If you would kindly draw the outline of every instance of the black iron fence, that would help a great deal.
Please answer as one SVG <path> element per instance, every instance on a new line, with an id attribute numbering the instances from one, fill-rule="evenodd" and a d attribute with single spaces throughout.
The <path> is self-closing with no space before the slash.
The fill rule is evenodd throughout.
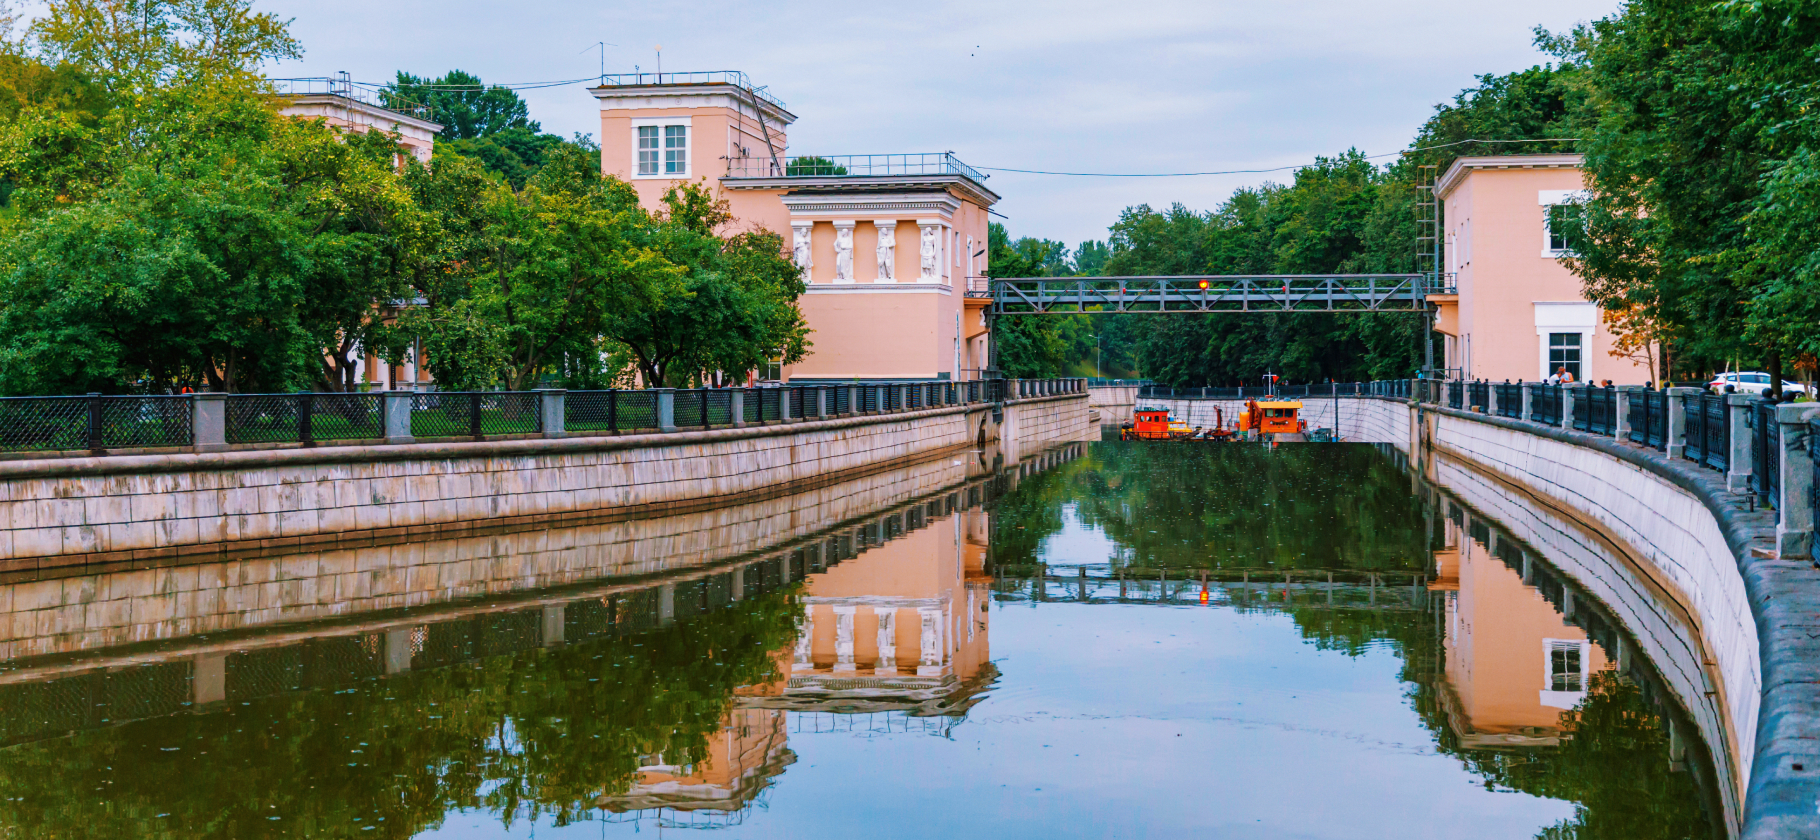
<path id="1" fill-rule="evenodd" d="M 1532 386 L 1531 413 L 1529 420 L 1547 425 L 1556 426 L 1561 425 L 1562 395 L 1562 385 L 1537 384 Z"/>
<path id="2" fill-rule="evenodd" d="M 1632 442 L 1659 450 L 1665 450 L 1668 437 L 1668 396 L 1664 392 L 1645 389 L 1628 392 L 1629 405 L 1628 410 L 1629 431 L 1627 437 Z"/>
<path id="3" fill-rule="evenodd" d="M 1781 447 L 1780 426 L 1776 411 L 1776 404 L 1766 401 L 1754 401 L 1747 406 L 1747 423 L 1752 433 L 1752 471 L 1749 484 L 1751 489 L 1763 504 L 1774 506 L 1779 496 L 1779 478 Z"/>
<path id="4" fill-rule="evenodd" d="M 1445 383 L 1446 403 L 1448 407 L 1458 410 L 1465 408 L 1465 383 L 1457 380 Z"/>
<path id="5" fill-rule="evenodd" d="M 48 451 L 124 449 L 191 445 L 193 437 L 191 400 L 183 396 L 106 396 L 95 394 L 78 397 L 30 397 L 0 398 L 0 451 Z"/>
<path id="6" fill-rule="evenodd" d="M 1574 429 L 1602 435 L 1612 435 L 1616 427 L 1616 411 L 1617 393 L 1614 388 L 1596 387 L 1588 387 L 1574 390 L 1572 425 Z"/>
<path id="7" fill-rule="evenodd" d="M 1686 435 L 1685 458 L 1720 471 L 1729 469 L 1730 445 L 1730 425 L 1728 421 L 1724 395 L 1702 394 L 1683 400 L 1684 424 Z"/>
<path id="8" fill-rule="evenodd" d="M 225 441 L 232 444 L 283 442 L 311 442 L 384 438 L 384 398 L 381 394 L 296 393 L 292 394 L 230 394 L 225 397 Z"/>
<path id="9" fill-rule="evenodd" d="M 0 398 L 0 453 L 95 452 L 197 446 L 266 446 L 411 439 L 482 438 L 546 433 L 604 434 L 712 427 L 920 409 L 1086 393 L 1085 379 L 903 382 L 720 389 L 485 392 L 402 392 L 12 397 Z M 201 423 L 208 439 L 198 440 L 196 424 Z"/>
<path id="10" fill-rule="evenodd" d="M 1523 390 L 1522 384 L 1505 382 L 1492 385 L 1496 395 L 1497 416 L 1509 418 L 1521 419 L 1523 402 L 1522 394 Z"/>

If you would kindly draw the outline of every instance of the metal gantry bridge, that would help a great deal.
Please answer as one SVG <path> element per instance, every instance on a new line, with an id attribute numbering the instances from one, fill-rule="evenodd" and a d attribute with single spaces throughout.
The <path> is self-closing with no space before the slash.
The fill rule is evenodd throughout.
<path id="1" fill-rule="evenodd" d="M 1430 274 L 1342 274 L 1334 275 L 1213 275 L 991 279 L 988 288 L 992 315 L 1063 314 L 1091 311 L 1129 313 L 1405 312 L 1430 312 L 1427 295 L 1445 292 L 1438 277 Z"/>

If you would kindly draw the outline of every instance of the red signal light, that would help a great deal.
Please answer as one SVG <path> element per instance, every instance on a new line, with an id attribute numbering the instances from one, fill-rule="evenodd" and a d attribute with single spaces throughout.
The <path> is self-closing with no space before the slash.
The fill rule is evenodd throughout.
<path id="1" fill-rule="evenodd" d="M 1208 289 L 1210 284 L 1208 280 L 1200 280 L 1198 283 L 1199 288 L 1203 290 Z"/>

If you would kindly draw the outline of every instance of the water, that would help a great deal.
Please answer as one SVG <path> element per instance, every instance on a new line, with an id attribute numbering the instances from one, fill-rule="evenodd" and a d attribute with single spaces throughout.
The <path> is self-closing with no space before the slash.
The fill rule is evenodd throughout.
<path id="1" fill-rule="evenodd" d="M 601 568 L 658 574 L 587 575 L 568 565 L 526 590 L 337 614 L 336 619 L 186 634 L 156 630 L 209 607 L 189 601 L 118 634 L 67 634 L 14 645 L 0 708 L 0 835 L 41 837 L 613 837 L 715 830 L 727 837 L 1691 838 L 1725 836 L 1723 784 L 1694 725 L 1604 608 L 1537 555 L 1374 448 L 1352 445 L 1261 447 L 1101 442 L 1050 455 L 1037 465 L 994 472 L 966 458 L 917 467 L 825 495 L 769 502 L 816 526 L 798 535 Z M 707 534 L 747 533 L 708 513 L 641 525 Z M 420 552 L 524 557 L 508 535 Z M 868 495 L 883 494 L 865 511 L 832 508 Z M 75 579 L 71 587 L 122 589 L 124 582 Z"/>

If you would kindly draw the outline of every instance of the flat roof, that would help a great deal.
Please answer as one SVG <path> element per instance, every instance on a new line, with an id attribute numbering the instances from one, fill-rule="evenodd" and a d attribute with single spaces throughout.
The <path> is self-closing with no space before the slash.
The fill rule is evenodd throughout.
<path id="1" fill-rule="evenodd" d="M 1582 166 L 1583 155 L 1575 153 L 1467 156 L 1458 158 L 1438 180 L 1435 186 L 1435 196 L 1443 198 L 1452 192 L 1472 169 L 1577 169 Z"/>

